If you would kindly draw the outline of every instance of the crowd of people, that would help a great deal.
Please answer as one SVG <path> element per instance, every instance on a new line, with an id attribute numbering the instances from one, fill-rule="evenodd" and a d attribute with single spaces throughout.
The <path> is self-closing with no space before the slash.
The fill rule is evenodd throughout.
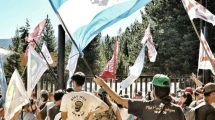
<path id="1" fill-rule="evenodd" d="M 153 77 L 152 84 L 152 91 L 148 92 L 145 97 L 142 92 L 138 91 L 132 99 L 127 95 L 119 95 L 112 90 L 106 83 L 104 80 L 98 77 L 94 79 L 97 85 L 102 86 L 98 91 L 90 92 L 85 91 L 82 89 L 85 82 L 85 75 L 81 72 L 76 72 L 72 77 L 72 88 L 68 88 L 66 91 L 60 90 L 55 91 L 54 94 L 50 94 L 47 90 L 41 90 L 39 97 L 38 99 L 33 93 L 29 103 L 24 106 L 14 115 L 13 120 L 215 120 L 215 83 L 208 83 L 204 85 L 196 87 L 197 88 L 188 87 L 183 90 L 179 91 L 179 94 L 170 93 L 170 85 L 171 80 L 168 76 L 161 74 L 157 74 Z M 4 120 L 4 109 L 0 109 L 0 115 Z"/>

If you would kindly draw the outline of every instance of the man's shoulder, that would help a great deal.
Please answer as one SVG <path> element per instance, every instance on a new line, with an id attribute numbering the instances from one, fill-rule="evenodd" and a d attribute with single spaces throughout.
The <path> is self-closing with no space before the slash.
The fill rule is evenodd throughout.
<path id="1" fill-rule="evenodd" d="M 82 91 L 78 92 L 74 92 L 68 93 L 63 96 L 66 98 L 70 98 L 76 96 L 81 96 L 92 97 L 90 96 L 97 97 L 95 95 L 89 92 L 85 91 Z"/>
<path id="2" fill-rule="evenodd" d="M 203 104 L 197 108 L 195 108 L 199 110 L 202 111 L 200 110 L 206 111 L 210 110 L 214 111 L 215 109 L 214 107 L 209 104 L 205 103 L 206 104 Z"/>

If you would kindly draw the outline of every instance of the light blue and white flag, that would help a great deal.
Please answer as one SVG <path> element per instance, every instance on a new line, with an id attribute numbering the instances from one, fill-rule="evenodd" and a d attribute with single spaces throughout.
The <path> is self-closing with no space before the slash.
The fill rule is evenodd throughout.
<path id="1" fill-rule="evenodd" d="M 88 45 L 95 36 L 103 30 L 117 22 L 129 16 L 136 11 L 140 9 L 152 0 L 49 0 L 50 3 L 56 14 L 57 14 L 61 21 L 63 26 L 69 34 L 70 34 L 77 45 L 78 53 L 82 52 L 84 48 Z M 69 58 L 68 63 L 77 63 L 78 58 L 77 55 L 72 54 L 75 51 L 71 51 L 71 56 L 76 56 L 76 58 Z M 76 67 L 76 65 L 71 66 L 68 64 L 68 68 L 70 71 L 70 73 L 73 73 L 73 71 Z"/>
<path id="2" fill-rule="evenodd" d="M 0 105 L 2 105 L 4 103 L 6 95 L 7 87 L 7 85 L 4 71 L 3 64 L 3 57 L 4 56 L 0 55 L 0 81 L 1 89 L 2 97 L 0 101 Z"/>
<path id="3" fill-rule="evenodd" d="M 82 51 L 99 32 L 119 21 L 122 19 L 127 17 L 133 13 L 141 8 L 149 2 L 152 0 L 49 0 L 52 6 L 52 7 L 56 13 L 61 19 L 68 31 L 72 36 L 78 47 L 79 51 Z"/>

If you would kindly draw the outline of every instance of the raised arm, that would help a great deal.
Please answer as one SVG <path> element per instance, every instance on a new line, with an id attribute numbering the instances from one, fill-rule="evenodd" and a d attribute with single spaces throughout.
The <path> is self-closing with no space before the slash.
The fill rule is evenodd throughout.
<path id="1" fill-rule="evenodd" d="M 193 72 L 191 76 L 190 75 L 191 81 L 192 79 L 195 83 L 197 87 L 202 87 L 203 83 L 199 80 L 197 78 L 195 74 Z"/>
<path id="2" fill-rule="evenodd" d="M 97 85 L 101 86 L 108 94 L 111 98 L 119 104 L 120 104 L 124 107 L 128 108 L 128 100 L 126 99 L 121 98 L 121 97 L 110 88 L 102 78 L 97 77 L 97 78 L 94 79 L 94 81 L 95 81 Z"/>

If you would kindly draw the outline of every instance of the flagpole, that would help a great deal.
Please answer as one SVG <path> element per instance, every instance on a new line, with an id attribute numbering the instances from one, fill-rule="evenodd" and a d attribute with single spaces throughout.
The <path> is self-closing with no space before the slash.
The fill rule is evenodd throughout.
<path id="1" fill-rule="evenodd" d="M 47 60 L 46 59 L 46 58 L 43 53 L 39 47 L 39 46 L 33 38 L 33 41 L 36 45 L 39 51 L 43 57 L 48 67 L 51 72 L 51 73 L 54 77 L 56 80 L 57 81 L 58 80 L 50 66 Z"/>
<path id="2" fill-rule="evenodd" d="M 198 38 L 199 39 L 201 44 L 202 44 L 204 50 L 206 50 L 206 49 L 203 42 L 202 43 L 201 38 L 199 34 L 195 25 L 193 21 L 191 20 L 192 25 Z M 208 52 L 206 52 L 207 55 L 211 63 L 213 63 L 213 61 L 209 56 Z M 213 69 L 215 70 L 215 64 L 212 64 Z"/>

